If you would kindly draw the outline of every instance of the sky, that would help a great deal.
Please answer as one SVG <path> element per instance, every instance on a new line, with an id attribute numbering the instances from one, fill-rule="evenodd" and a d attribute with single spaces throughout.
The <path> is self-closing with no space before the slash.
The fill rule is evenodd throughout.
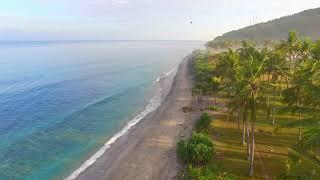
<path id="1" fill-rule="evenodd" d="M 299 12 L 307 9 L 320 7 L 320 0 L 207 0 L 0 0 L 0 41 L 31 41 L 54 40 L 205 40 L 209 40 L 226 32 L 244 27 L 254 23 L 262 22 Z"/>

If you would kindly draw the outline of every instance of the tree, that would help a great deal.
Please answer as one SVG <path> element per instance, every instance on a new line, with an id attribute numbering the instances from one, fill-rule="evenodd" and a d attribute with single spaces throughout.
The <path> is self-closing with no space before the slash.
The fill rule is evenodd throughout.
<path id="1" fill-rule="evenodd" d="M 319 62 L 320 60 L 320 40 L 317 40 L 313 45 L 311 50 L 311 54 L 312 58 L 313 59 Z"/>
<path id="2" fill-rule="evenodd" d="M 230 49 L 226 52 L 222 54 L 220 62 L 217 65 L 215 69 L 215 73 L 218 78 L 219 76 L 223 85 L 221 88 L 226 90 L 227 92 L 227 100 L 228 98 L 227 104 L 228 120 L 230 119 L 231 107 L 231 102 L 232 92 L 234 89 L 234 84 L 236 80 L 236 77 L 235 77 L 238 65 L 240 61 L 239 57 L 239 53 L 236 52 L 231 49 Z"/>
<path id="3" fill-rule="evenodd" d="M 288 61 L 288 73 L 290 74 L 294 74 L 294 71 L 291 71 L 294 69 L 294 65 L 298 58 L 299 50 L 301 46 L 301 41 L 296 31 L 290 31 L 288 36 L 287 41 L 284 42 L 277 48 L 282 51 L 286 54 L 286 58 Z M 287 88 L 289 87 L 289 76 L 286 76 Z"/>
<path id="4" fill-rule="evenodd" d="M 264 70 L 268 77 L 267 78 L 267 83 L 269 86 L 267 93 L 267 117 L 269 120 L 270 114 L 273 114 L 272 115 L 272 124 L 276 123 L 275 122 L 275 104 L 276 92 L 278 85 L 281 89 L 282 82 L 280 77 L 280 81 L 279 82 L 279 77 L 286 76 L 288 68 L 287 69 L 287 64 L 285 59 L 285 55 L 280 51 L 279 50 L 275 50 L 270 52 L 265 52 L 267 53 L 266 55 L 267 57 L 264 62 Z M 273 97 L 272 101 L 272 105 L 271 106 L 270 99 L 270 90 L 272 93 Z M 269 112 L 271 111 L 271 107 L 272 109 L 272 113 Z"/>
<path id="5" fill-rule="evenodd" d="M 240 58 L 242 64 L 239 71 L 243 73 L 243 77 L 242 82 L 243 83 L 242 90 L 243 91 L 250 95 L 247 100 L 249 107 L 251 111 L 251 134 L 250 163 L 249 176 L 253 176 L 254 166 L 255 140 L 255 129 L 256 113 L 257 107 L 256 105 L 261 98 L 266 85 L 261 79 L 261 77 L 264 72 L 263 66 L 265 59 L 266 61 L 266 56 L 258 50 L 246 42 L 243 43 L 243 48 L 240 49 Z"/>
<path id="6" fill-rule="evenodd" d="M 284 90 L 283 97 L 284 95 L 284 100 L 288 105 L 287 109 L 293 113 L 297 113 L 299 118 L 299 141 L 303 140 L 302 139 L 302 126 L 303 114 L 307 113 L 310 109 L 314 105 L 313 101 L 314 101 L 319 91 L 319 88 L 315 81 L 318 77 L 319 70 L 319 64 L 311 60 L 309 61 L 304 61 L 297 65 L 296 75 L 292 81 L 292 87 L 288 88 L 289 89 Z M 311 107 L 308 107 L 309 104 Z"/>
<path id="7" fill-rule="evenodd" d="M 213 76 L 211 80 L 211 89 L 210 87 L 211 91 L 211 94 L 214 94 L 214 99 L 216 105 L 217 103 L 217 94 L 219 91 L 221 83 L 221 78 L 217 77 L 218 76 Z"/>
<path id="8" fill-rule="evenodd" d="M 192 95 L 195 96 L 195 100 L 196 106 L 198 103 L 198 99 L 200 95 L 201 97 L 202 93 L 202 89 L 198 88 L 197 89 L 196 87 L 192 89 Z"/>
<path id="9" fill-rule="evenodd" d="M 304 136 L 302 140 L 299 145 L 304 149 L 315 150 L 319 149 L 320 143 L 320 128 L 319 123 L 317 126 L 312 128 L 305 132 Z"/>

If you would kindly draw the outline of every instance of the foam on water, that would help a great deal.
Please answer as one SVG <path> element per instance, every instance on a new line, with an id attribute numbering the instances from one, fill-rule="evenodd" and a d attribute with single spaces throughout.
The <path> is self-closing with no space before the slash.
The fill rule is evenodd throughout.
<path id="1" fill-rule="evenodd" d="M 178 66 L 176 66 L 169 71 L 165 73 L 164 73 L 154 81 L 154 84 L 159 83 L 161 79 L 165 78 L 172 74 L 172 73 L 176 71 Z"/>
<path id="2" fill-rule="evenodd" d="M 158 77 L 154 83 L 154 84 L 158 83 L 161 79 L 161 77 Z"/>

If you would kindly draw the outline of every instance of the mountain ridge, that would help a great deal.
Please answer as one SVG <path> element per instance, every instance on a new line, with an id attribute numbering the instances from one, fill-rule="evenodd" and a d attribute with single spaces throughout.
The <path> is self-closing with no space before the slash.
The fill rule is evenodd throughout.
<path id="1" fill-rule="evenodd" d="M 256 24 L 251 26 L 249 26 L 228 32 L 222 35 L 215 38 L 214 41 L 237 40 L 241 40 L 254 39 L 258 41 L 271 40 L 281 40 L 286 39 L 289 31 L 294 30 L 298 31 L 301 36 L 309 37 L 313 39 L 320 39 L 320 8 L 316 8 L 307 10 L 291 15 L 282 17 L 265 22 Z"/>

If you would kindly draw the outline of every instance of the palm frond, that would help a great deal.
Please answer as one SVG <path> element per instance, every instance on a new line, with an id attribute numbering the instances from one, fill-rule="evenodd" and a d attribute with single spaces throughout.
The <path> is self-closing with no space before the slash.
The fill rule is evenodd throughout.
<path id="1" fill-rule="evenodd" d="M 303 149 L 311 149 L 317 147 L 319 147 L 320 145 L 320 128 L 319 126 L 315 128 L 313 128 L 311 129 L 306 131 L 304 134 L 304 136 L 302 140 L 299 144 Z"/>

